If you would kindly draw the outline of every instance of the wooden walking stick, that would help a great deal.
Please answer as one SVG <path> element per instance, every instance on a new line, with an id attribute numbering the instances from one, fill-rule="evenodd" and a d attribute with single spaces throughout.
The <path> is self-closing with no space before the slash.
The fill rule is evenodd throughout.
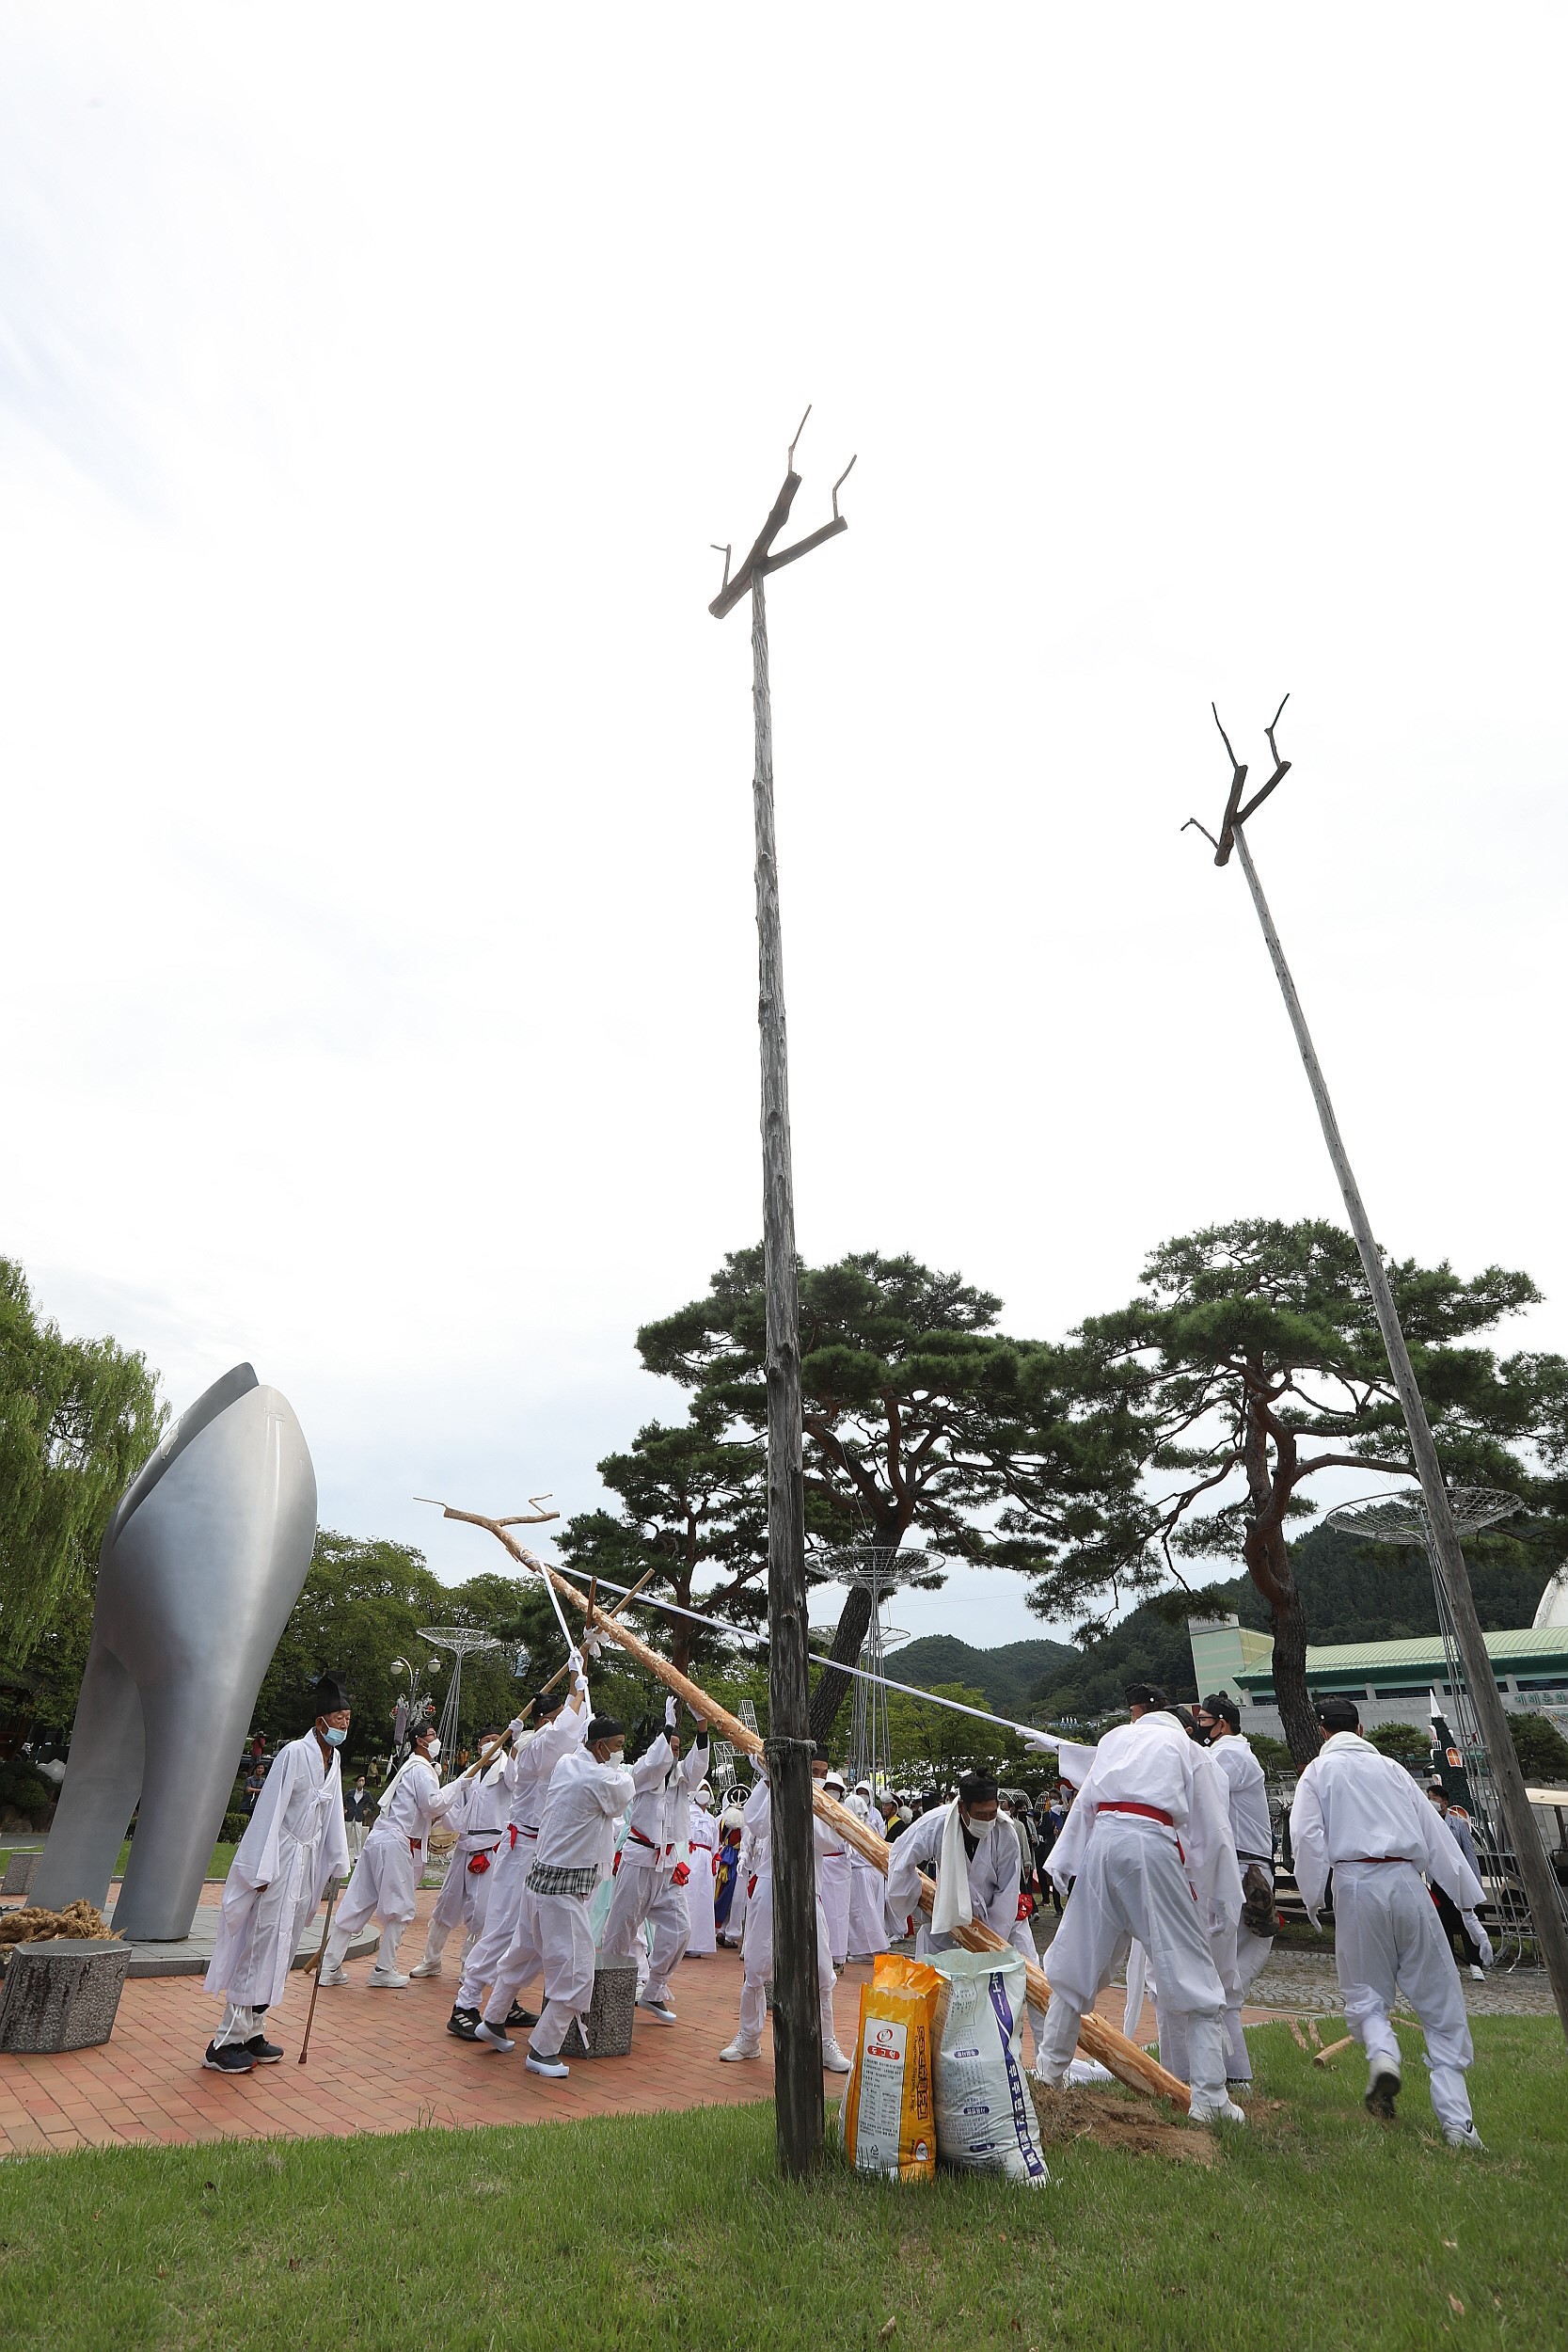
<path id="1" fill-rule="evenodd" d="M 306 2064 L 317 1997 L 320 1987 L 320 1971 L 330 1931 L 332 1915 L 341 1887 L 336 1880 L 329 1890 L 326 1913 L 321 1942 L 317 1951 L 306 1964 L 313 1981 L 305 2031 L 297 2063 Z"/>
<path id="2" fill-rule="evenodd" d="M 1078 2039 L 1083 2048 L 1127 2086 L 1148 2096 L 1168 2098 L 1185 2112 L 1191 2106 L 1191 2090 L 1091 2009 L 1083 2013 Z M 759 1758 L 765 1750 L 762 1738 L 617 1621 L 602 1614 L 595 1621 L 634 1661 L 684 1699 L 694 1714 L 709 1722 L 740 1751 Z M 445 1517 L 486 1529 L 501 1541 L 520 1565 L 546 1578 L 562 1597 L 585 1613 L 588 1597 L 559 1571 L 528 1551 L 507 1534 L 504 1522 L 443 1504 Z M 813 1783 L 812 1808 L 885 1876 L 889 1851 L 857 1818 Z M 984 1952 L 1015 1950 L 985 1924 L 977 1921 L 954 1929 L 955 1939 L 968 1949 Z M 1029 2001 L 1042 2010 L 1050 2003 L 1051 1987 L 1038 1963 L 1024 1963 Z M 922 1909 L 930 1913 L 935 1894 L 934 1883 L 922 1875 L 919 1891 Z"/>

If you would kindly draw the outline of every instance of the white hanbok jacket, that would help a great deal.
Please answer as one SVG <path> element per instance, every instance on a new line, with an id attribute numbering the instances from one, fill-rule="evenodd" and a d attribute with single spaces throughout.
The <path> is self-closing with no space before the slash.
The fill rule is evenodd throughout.
<path id="1" fill-rule="evenodd" d="M 1300 1776 L 1291 1809 L 1291 1847 L 1299 1893 L 1315 1923 L 1332 1867 L 1348 1862 L 1406 1861 L 1447 1893 L 1462 1912 L 1473 1911 L 1483 1897 L 1481 1885 L 1443 1820 L 1402 1767 L 1356 1734 L 1335 1733 Z"/>
<path id="2" fill-rule="evenodd" d="M 313 1731 L 279 1748 L 230 1866 L 223 1893 L 220 1927 L 203 1989 L 245 2006 L 270 2006 L 281 1997 L 302 1932 L 331 1878 L 345 1876 L 349 1863 L 338 1755 L 325 1761 Z"/>

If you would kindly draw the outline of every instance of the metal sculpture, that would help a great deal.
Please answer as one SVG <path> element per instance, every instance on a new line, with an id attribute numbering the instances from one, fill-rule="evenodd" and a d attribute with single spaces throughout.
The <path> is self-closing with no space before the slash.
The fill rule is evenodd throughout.
<path id="1" fill-rule="evenodd" d="M 102 1905 L 133 1813 L 137 1822 L 114 1927 L 128 1938 L 178 1942 L 188 1933 L 226 1809 L 259 1688 L 309 1567 L 316 1529 L 317 1484 L 304 1436 L 289 1403 L 244 1362 L 216 1381 L 174 1424 L 120 1498 L 102 1545 L 92 1633 L 59 1804 L 35 1885 L 34 1900 L 57 1908 L 80 1897 Z"/>

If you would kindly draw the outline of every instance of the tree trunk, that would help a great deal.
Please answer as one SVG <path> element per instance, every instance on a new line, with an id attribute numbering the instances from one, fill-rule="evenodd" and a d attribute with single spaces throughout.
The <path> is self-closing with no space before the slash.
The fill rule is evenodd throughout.
<path id="1" fill-rule="evenodd" d="M 853 1677 L 833 1671 L 833 1663 L 857 1665 L 871 1623 L 872 1598 L 868 1586 L 851 1586 L 833 1636 L 829 1655 L 830 1663 L 819 1673 L 810 1704 L 809 1729 L 815 1743 L 827 1744 L 846 1697 L 851 1691 Z"/>
<path id="2" fill-rule="evenodd" d="M 1282 1532 L 1276 1522 L 1273 1527 L 1250 1531 L 1245 1548 L 1246 1565 L 1253 1582 L 1270 1606 L 1274 1639 L 1273 1675 L 1275 1698 L 1292 1760 L 1299 1772 L 1318 1756 L 1322 1742 L 1307 1684 L 1306 1663 L 1307 1630 L 1304 1606 L 1294 1579 Z"/>

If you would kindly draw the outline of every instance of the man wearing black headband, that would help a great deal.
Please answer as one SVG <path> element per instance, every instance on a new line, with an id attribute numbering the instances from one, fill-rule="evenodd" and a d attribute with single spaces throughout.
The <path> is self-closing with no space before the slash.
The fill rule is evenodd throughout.
<path id="1" fill-rule="evenodd" d="M 1392 2122 L 1402 2076 L 1401 2050 L 1389 2018 L 1397 1993 L 1402 1993 L 1423 2027 L 1433 2110 L 1450 2146 L 1481 2150 L 1465 2077 L 1474 2053 L 1457 1969 L 1422 1876 L 1444 1889 L 1470 1923 L 1483 1891 L 1457 1845 L 1402 1767 L 1361 1738 L 1357 1708 L 1347 1696 L 1323 1697 L 1317 1708 L 1323 1748 L 1300 1776 L 1291 1810 L 1291 1848 L 1298 1887 L 1313 1925 L 1333 1872 L 1336 1964 L 1348 2027 L 1367 2051 L 1370 2076 L 1364 2101 L 1370 2114 Z"/>
<path id="2" fill-rule="evenodd" d="M 467 1953 L 448 2029 L 456 2039 L 475 2040 L 485 1991 L 506 1983 L 511 1989 L 499 2015 L 502 2026 L 537 2022 L 519 2007 L 515 1994 L 537 1969 L 531 1904 L 525 1886 L 534 1855 L 546 1791 L 556 1765 L 581 1743 L 590 1718 L 589 1689 L 580 1651 L 569 1652 L 567 1684 L 561 1693 L 543 1688 L 526 1702 L 510 1727 L 515 1743 L 502 1778 L 509 1798 L 505 1832 L 499 1845 L 483 1930 Z"/>
<path id="3" fill-rule="evenodd" d="M 202 2062 L 209 2069 L 233 2074 L 277 2062 L 283 2053 L 265 2039 L 261 2020 L 281 1995 L 304 1930 L 332 1880 L 343 1877 L 349 1866 L 339 1759 L 352 1720 L 348 1697 L 338 1676 L 325 1674 L 310 1695 L 315 1712 L 312 1729 L 279 1748 L 226 1878 L 219 1931 L 203 1989 L 227 2000 L 223 2022 Z"/>

